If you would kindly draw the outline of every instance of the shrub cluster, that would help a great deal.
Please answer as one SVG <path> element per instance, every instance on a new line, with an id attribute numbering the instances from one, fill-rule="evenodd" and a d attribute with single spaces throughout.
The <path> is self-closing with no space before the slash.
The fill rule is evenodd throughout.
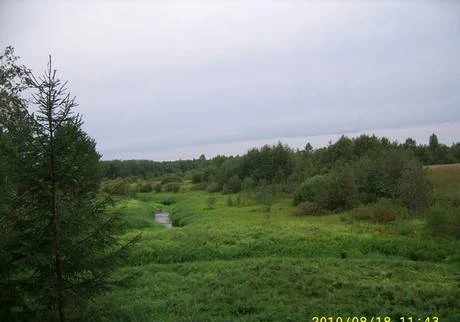
<path id="1" fill-rule="evenodd" d="M 160 192 L 162 191 L 162 187 L 161 183 L 157 183 L 154 187 L 155 192 L 159 193 Z"/>
<path id="2" fill-rule="evenodd" d="M 213 196 L 209 196 L 207 199 L 207 205 L 209 209 L 210 209 L 214 208 L 216 202 L 216 198 Z"/>
<path id="3" fill-rule="evenodd" d="M 408 164 L 405 168 L 398 183 L 398 189 L 399 197 L 406 206 L 408 208 L 416 212 L 430 207 L 432 203 L 432 195 L 433 191 L 432 184 L 428 180 L 423 169 L 419 164 L 412 161 L 412 164 Z"/>
<path id="4" fill-rule="evenodd" d="M 323 175 L 317 175 L 307 179 L 297 190 L 294 195 L 294 204 L 298 205 L 302 202 L 311 202 L 316 204 L 321 208 L 329 210 L 339 210 L 350 209 L 360 204 L 372 203 L 382 198 L 388 198 L 402 201 L 407 208 L 416 212 L 428 208 L 432 201 L 432 187 L 423 170 L 422 165 L 405 152 L 394 150 L 377 151 L 366 154 L 354 162 L 343 164 L 337 164 L 335 168 Z"/>
<path id="5" fill-rule="evenodd" d="M 182 181 L 182 177 L 180 175 L 174 174 L 169 174 L 171 175 L 167 175 L 163 176 L 162 181 L 161 179 L 161 184 L 166 185 L 164 184 L 173 183 L 181 183 Z"/>
<path id="6" fill-rule="evenodd" d="M 176 193 L 179 192 L 181 187 L 179 183 L 175 182 L 171 182 L 164 185 L 163 186 L 163 191 L 168 192 L 172 192 Z"/>
<path id="7" fill-rule="evenodd" d="M 234 202 L 232 197 L 230 194 L 227 198 L 227 205 L 228 207 L 232 207 L 234 206 Z"/>
<path id="8" fill-rule="evenodd" d="M 139 192 L 149 192 L 153 191 L 153 186 L 149 183 L 144 183 L 140 184 L 139 188 Z"/>
<path id="9" fill-rule="evenodd" d="M 236 193 L 240 191 L 241 189 L 241 181 L 238 176 L 235 175 L 231 177 L 224 183 L 222 190 L 223 193 Z"/>
<path id="10" fill-rule="evenodd" d="M 384 223 L 396 220 L 398 213 L 394 210 L 381 207 L 377 207 L 372 205 L 362 205 L 364 206 L 359 206 L 353 209 L 350 214 L 351 218 L 355 220 L 368 220 L 373 221 L 379 223 Z"/>
<path id="11" fill-rule="evenodd" d="M 206 190 L 207 186 L 205 182 L 201 182 L 199 183 L 193 184 L 190 188 L 190 190 L 195 191 L 202 190 Z"/>
<path id="12" fill-rule="evenodd" d="M 164 205 L 168 206 L 176 203 L 177 202 L 175 198 L 168 198 L 164 199 L 160 202 Z"/>
<path id="13" fill-rule="evenodd" d="M 347 209 L 352 207 L 359 203 L 358 185 L 355 178 L 348 168 L 340 171 L 333 171 L 326 175 L 318 175 L 307 179 L 295 193 L 294 196 L 294 203 L 297 205 L 303 202 L 310 202 L 315 204 L 320 208 L 330 210 Z"/>
<path id="14" fill-rule="evenodd" d="M 206 188 L 206 191 L 211 193 L 215 192 L 219 192 L 220 191 L 220 187 L 218 183 L 216 182 L 211 182 L 213 183 L 209 183 Z"/>
<path id="15" fill-rule="evenodd" d="M 312 202 L 303 202 L 299 204 L 298 204 L 296 208 L 294 210 L 294 215 L 298 216 L 311 215 L 320 215 L 325 213 L 325 210 L 320 207 L 316 204 Z"/>
<path id="16" fill-rule="evenodd" d="M 197 184 L 202 182 L 203 173 L 201 172 L 194 172 L 191 176 L 191 180 L 193 184 Z"/>
<path id="17" fill-rule="evenodd" d="M 137 190 L 136 184 L 135 184 L 129 179 L 115 179 L 113 180 L 108 180 L 104 181 L 101 185 L 101 190 L 106 193 L 113 195 L 132 197 L 136 192 Z"/>

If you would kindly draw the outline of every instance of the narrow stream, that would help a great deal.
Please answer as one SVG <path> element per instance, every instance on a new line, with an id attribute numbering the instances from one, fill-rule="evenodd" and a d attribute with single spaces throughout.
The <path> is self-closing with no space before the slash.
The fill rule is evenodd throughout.
<path id="1" fill-rule="evenodd" d="M 167 228 L 172 228 L 172 223 L 168 213 L 161 212 L 155 214 L 155 221 L 160 224 L 166 227 Z"/>

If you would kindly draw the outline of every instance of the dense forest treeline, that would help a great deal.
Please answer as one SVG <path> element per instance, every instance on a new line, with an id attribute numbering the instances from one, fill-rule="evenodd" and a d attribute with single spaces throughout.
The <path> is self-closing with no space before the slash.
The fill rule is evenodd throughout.
<path id="1" fill-rule="evenodd" d="M 354 208 L 361 204 L 375 203 L 381 199 L 398 200 L 407 208 L 416 211 L 429 207 L 432 202 L 431 187 L 423 170 L 423 165 L 454 163 L 460 162 L 460 144 L 456 143 L 449 147 L 439 142 L 436 134 L 431 134 L 428 145 L 417 145 L 415 141 L 409 138 L 402 144 L 372 135 L 364 135 L 354 138 L 343 136 L 337 141 L 323 148 L 314 149 L 308 142 L 303 150 L 293 149 L 281 143 L 272 146 L 266 145 L 260 148 L 254 148 L 241 156 L 218 156 L 208 160 L 202 155 L 199 159 L 164 162 L 157 162 L 144 160 L 108 161 L 101 162 L 103 176 L 110 179 L 121 178 L 140 178 L 147 181 L 137 187 L 137 191 L 145 192 L 150 190 L 176 192 L 180 190 L 180 182 L 187 178 L 193 184 L 192 189 L 212 192 L 235 193 L 242 191 L 264 191 L 264 195 L 271 194 L 286 193 L 292 195 L 294 204 L 300 205 L 308 212 L 334 211 Z M 129 190 L 127 182 L 118 179 L 105 184 L 105 189 L 112 192 L 117 189 L 122 194 Z M 147 183 L 150 179 L 156 184 Z"/>
<path id="2" fill-rule="evenodd" d="M 155 178 L 167 174 L 178 173 L 182 174 L 188 171 L 203 167 L 207 165 L 207 162 L 203 154 L 199 159 L 189 160 L 167 161 L 158 162 L 160 161 L 140 160 L 119 160 L 101 161 L 101 173 L 104 178 L 109 179 L 133 177 L 144 178 Z"/>
<path id="3" fill-rule="evenodd" d="M 435 133 L 429 137 L 429 145 L 423 144 L 418 144 L 410 137 L 404 143 L 392 142 L 385 137 L 379 138 L 374 135 L 364 135 L 354 138 L 343 136 L 335 143 L 331 143 L 326 147 L 314 149 L 308 142 L 304 149 L 292 149 L 280 143 L 274 146 L 266 145 L 260 148 L 254 148 L 241 156 L 217 156 L 209 160 L 202 154 L 198 159 L 169 161 L 133 160 L 101 160 L 101 173 L 104 178 L 109 179 L 134 177 L 139 178 L 157 178 L 161 176 L 171 174 L 188 175 L 192 172 L 207 170 L 215 175 L 225 162 L 227 168 L 232 162 L 240 178 L 254 175 L 254 179 L 265 179 L 271 182 L 275 177 L 274 173 L 280 169 L 279 175 L 284 177 L 287 173 L 296 172 L 300 169 L 296 165 L 305 170 L 307 168 L 314 172 L 320 168 L 330 169 L 336 162 L 349 162 L 361 156 L 371 150 L 390 149 L 407 152 L 424 165 L 460 163 L 460 143 L 455 143 L 450 146 L 440 143 Z M 251 170 L 251 164 L 257 165 L 258 170 Z M 307 160 L 307 164 L 298 164 Z M 259 169 L 263 162 L 263 169 Z M 260 163 L 257 159 L 265 161 Z"/>

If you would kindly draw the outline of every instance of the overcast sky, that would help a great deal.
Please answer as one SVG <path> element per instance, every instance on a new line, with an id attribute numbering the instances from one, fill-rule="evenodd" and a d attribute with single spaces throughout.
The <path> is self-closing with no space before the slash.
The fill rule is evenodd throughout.
<path id="1" fill-rule="evenodd" d="M 0 47 L 14 46 L 23 63 L 38 73 L 43 71 L 50 53 L 61 78 L 69 80 L 71 92 L 76 95 L 85 121 L 85 129 L 97 142 L 104 159 L 121 159 L 142 158 L 160 160 L 198 157 L 202 153 L 209 157 L 219 154 L 242 154 L 250 147 L 280 141 L 302 148 L 308 140 L 317 148 L 344 134 L 375 133 L 401 141 L 410 136 L 423 143 L 433 131 L 446 145 L 460 140 L 460 1 L 452 1 L 269 1 L 70 1 L 0 0 Z"/>

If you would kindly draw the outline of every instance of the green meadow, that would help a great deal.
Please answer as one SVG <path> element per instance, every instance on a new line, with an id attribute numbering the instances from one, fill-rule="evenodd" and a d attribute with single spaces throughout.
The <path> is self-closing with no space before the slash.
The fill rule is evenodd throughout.
<path id="1" fill-rule="evenodd" d="M 241 194 L 239 204 L 237 195 L 191 191 L 186 182 L 179 193 L 137 193 L 135 197 L 118 200 L 116 207 L 121 211 L 125 227 L 124 240 L 140 234 L 140 240 L 132 249 L 124 264 L 115 273 L 115 277 L 133 276 L 128 286 L 114 290 L 97 298 L 86 312 L 85 320 L 104 321 L 310 321 L 313 316 L 341 316 L 390 317 L 397 322 L 401 316 L 436 316 L 441 321 L 460 322 L 460 275 L 459 258 L 460 240 L 431 233 L 426 228 L 426 214 L 400 216 L 396 221 L 381 224 L 368 221 L 356 221 L 347 213 L 335 213 L 316 216 L 295 216 L 291 196 L 277 195 L 269 212 L 249 194 Z M 429 177 L 433 181 L 436 198 L 460 199 L 460 166 L 448 168 L 429 168 Z M 168 230 L 154 221 L 155 212 L 162 207 L 172 215 L 174 228 Z M 216 203 L 210 207 L 207 201 L 210 196 L 215 197 Z M 234 205 L 227 203 L 230 195 Z"/>
<path id="2" fill-rule="evenodd" d="M 442 165 L 428 166 L 426 168 L 429 178 L 433 182 L 434 186 L 434 190 L 435 198 L 438 199 L 445 200 L 460 199 L 460 164 L 446 164 Z"/>

